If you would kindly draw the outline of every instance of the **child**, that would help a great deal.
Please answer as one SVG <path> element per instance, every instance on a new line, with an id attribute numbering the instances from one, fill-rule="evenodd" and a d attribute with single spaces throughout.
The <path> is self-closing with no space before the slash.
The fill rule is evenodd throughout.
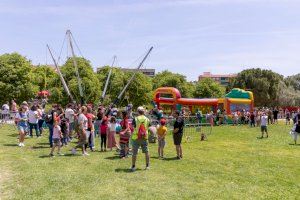
<path id="1" fill-rule="evenodd" d="M 122 112 L 122 117 L 123 119 L 120 124 L 122 128 L 122 130 L 120 132 L 120 142 L 119 140 L 121 150 L 120 151 L 120 158 L 124 159 L 124 158 L 128 157 L 129 145 L 129 141 L 131 134 L 134 131 L 131 129 L 130 128 L 128 120 L 128 113 L 125 111 Z"/>
<path id="2" fill-rule="evenodd" d="M 267 123 L 268 125 L 268 117 L 265 112 L 262 114 L 261 121 L 261 131 L 262 135 L 261 137 L 262 139 L 264 135 L 264 131 L 266 134 L 268 139 Z"/>
<path id="3" fill-rule="evenodd" d="M 299 121 L 295 124 L 290 133 L 292 136 L 294 140 L 295 146 L 297 143 L 298 134 L 300 134 L 300 119 L 297 120 Z"/>
<path id="4" fill-rule="evenodd" d="M 108 121 L 107 117 L 104 117 L 102 120 L 100 127 L 100 131 L 101 143 L 101 152 L 103 151 L 103 147 L 104 147 L 104 151 L 106 151 L 106 143 L 108 128 Z"/>
<path id="5" fill-rule="evenodd" d="M 107 140 L 108 138 L 107 142 L 108 140 L 107 148 L 110 148 L 110 151 L 112 151 L 112 148 L 115 147 L 116 147 L 116 141 L 115 137 L 116 131 L 116 118 L 112 116 L 110 120 L 110 124 L 108 126 L 109 131 L 108 132 L 108 136 Z"/>
<path id="6" fill-rule="evenodd" d="M 67 119 L 65 118 L 64 117 L 61 121 L 61 129 L 63 137 L 62 140 L 62 145 L 66 145 L 66 146 L 68 145 L 69 137 L 69 123 Z"/>
<path id="7" fill-rule="evenodd" d="M 53 134 L 52 139 L 52 148 L 50 154 L 51 157 L 54 157 L 53 151 L 54 152 L 56 145 L 58 148 L 58 155 L 64 155 L 60 153 L 61 143 L 60 143 L 62 136 L 61 128 L 58 124 L 58 121 L 56 120 L 54 120 Z"/>
<path id="8" fill-rule="evenodd" d="M 165 145 L 165 137 L 167 133 L 167 127 L 165 126 L 166 122 L 165 118 L 160 120 L 160 125 L 157 130 L 158 140 L 158 152 L 159 158 L 163 159 L 164 157 L 164 150 L 163 152 Z"/>

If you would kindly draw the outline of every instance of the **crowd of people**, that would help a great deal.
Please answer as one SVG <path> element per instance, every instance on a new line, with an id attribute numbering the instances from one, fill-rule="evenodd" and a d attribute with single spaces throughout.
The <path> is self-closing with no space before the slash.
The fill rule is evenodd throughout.
<path id="1" fill-rule="evenodd" d="M 140 148 L 145 155 L 146 161 L 146 169 L 150 168 L 150 159 L 148 145 L 153 138 L 157 138 L 158 147 L 158 155 L 160 159 L 164 159 L 164 149 L 166 142 L 165 138 L 168 130 L 166 124 L 168 120 L 162 117 L 154 120 L 149 117 L 152 111 L 148 111 L 142 106 L 138 107 L 136 113 L 133 112 L 132 105 L 128 105 L 125 109 L 120 111 L 113 105 L 106 108 L 102 105 L 95 107 L 92 105 L 68 104 L 65 109 L 61 105 L 53 104 L 50 110 L 46 111 L 43 105 L 35 102 L 30 105 L 24 101 L 19 107 L 14 116 L 15 123 L 19 132 L 19 142 L 17 146 L 24 147 L 26 138 L 35 136 L 38 138 L 44 135 L 44 129 L 49 129 L 49 145 L 51 149 L 49 156 L 54 157 L 57 148 L 57 155 L 63 156 L 62 150 L 64 149 L 76 154 L 79 149 L 83 156 L 89 156 L 91 152 L 97 151 L 95 144 L 96 138 L 99 138 L 99 151 L 101 152 L 117 150 L 120 158 L 125 159 L 132 155 L 132 163 L 131 170 L 135 172 L 136 166 L 136 159 Z M 174 122 L 173 138 L 176 151 L 177 159 L 182 159 L 182 152 L 181 143 L 183 134 L 184 122 L 179 111 L 175 111 L 173 117 Z M 72 141 L 76 140 L 76 146 Z"/>
<path id="2" fill-rule="evenodd" d="M 63 155 L 62 149 L 69 150 L 76 155 L 79 148 L 82 155 L 87 156 L 92 152 L 97 151 L 95 144 L 96 138 L 99 138 L 99 151 L 101 152 L 117 150 L 120 158 L 125 159 L 132 155 L 132 163 L 131 170 L 135 172 L 136 166 L 136 159 L 140 148 L 145 155 L 146 165 L 147 170 L 150 166 L 150 159 L 148 146 L 149 142 L 157 142 L 158 145 L 157 150 L 159 159 L 164 159 L 164 149 L 166 142 L 166 136 L 168 131 L 167 124 L 172 121 L 173 131 L 172 129 L 173 141 L 175 146 L 177 159 L 183 159 L 181 143 L 183 135 L 184 122 L 189 112 L 185 109 L 173 112 L 172 117 L 166 119 L 163 112 L 156 107 L 149 111 L 142 106 L 138 107 L 136 113 L 133 112 L 133 107 L 130 103 L 124 110 L 119 111 L 113 104 L 106 108 L 101 105 L 97 107 L 90 105 L 69 104 L 64 108 L 57 104 L 53 104 L 49 111 L 45 111 L 45 105 L 34 101 L 30 106 L 27 102 L 23 102 L 18 108 L 16 102 L 12 101 L 10 106 L 8 102 L 2 106 L 2 115 L 7 115 L 14 112 L 14 119 L 19 131 L 19 141 L 18 146 L 24 147 L 26 137 L 34 137 L 34 133 L 37 138 L 42 136 L 46 127 L 49 131 L 49 145 L 51 149 L 49 156 L 54 157 L 57 148 L 57 155 Z M 295 144 L 300 133 L 300 112 L 290 112 L 286 109 L 283 114 L 276 109 L 263 108 L 257 109 L 253 112 L 249 112 L 244 110 L 232 112 L 232 126 L 242 124 L 249 124 L 251 127 L 260 126 L 263 139 L 265 133 L 267 138 L 269 136 L 267 126 L 270 124 L 278 124 L 278 118 L 285 118 L 287 126 L 292 122 L 294 125 L 291 131 Z M 228 124 L 229 117 L 224 110 L 218 109 L 217 112 L 209 112 L 204 116 L 199 109 L 194 115 L 200 124 L 204 119 L 212 125 L 217 125 Z M 155 116 L 155 120 L 150 116 L 151 115 Z M 76 140 L 76 146 L 72 141 Z"/>

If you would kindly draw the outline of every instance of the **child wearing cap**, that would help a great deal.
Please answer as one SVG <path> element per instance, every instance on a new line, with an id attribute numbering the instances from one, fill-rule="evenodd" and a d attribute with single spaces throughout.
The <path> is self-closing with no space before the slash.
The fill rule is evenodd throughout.
<path id="1" fill-rule="evenodd" d="M 166 121 L 165 119 L 161 119 L 160 121 L 160 125 L 157 130 L 158 140 L 158 154 L 159 158 L 164 158 L 164 153 L 163 151 L 166 143 L 165 141 L 165 137 L 167 133 L 167 127 L 164 125 L 166 125 Z"/>

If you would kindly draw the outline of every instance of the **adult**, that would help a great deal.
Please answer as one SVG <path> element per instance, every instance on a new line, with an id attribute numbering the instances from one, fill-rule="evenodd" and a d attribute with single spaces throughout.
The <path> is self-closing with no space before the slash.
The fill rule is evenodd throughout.
<path id="1" fill-rule="evenodd" d="M 26 133 L 28 130 L 28 115 L 25 107 L 20 107 L 19 110 L 19 112 L 17 113 L 15 118 L 19 132 L 19 147 L 23 147 L 25 146 L 24 143 Z"/>
<path id="2" fill-rule="evenodd" d="M 49 142 L 51 149 L 52 147 L 52 143 L 53 129 L 54 121 L 57 117 L 57 105 L 55 104 L 53 104 L 51 109 L 50 111 L 45 118 L 47 119 L 45 120 L 49 129 Z"/>
<path id="3" fill-rule="evenodd" d="M 65 117 L 68 121 L 69 123 L 69 136 L 71 140 L 73 136 L 73 132 L 75 127 L 75 122 L 74 118 L 75 114 L 74 110 L 72 109 L 72 105 L 70 102 L 67 106 L 67 107 L 65 111 Z"/>
<path id="4" fill-rule="evenodd" d="M 279 112 L 276 107 L 273 111 L 273 120 L 274 124 L 278 124 L 278 116 Z"/>
<path id="5" fill-rule="evenodd" d="M 184 120 L 180 115 L 180 111 L 176 110 L 173 115 L 175 119 L 174 127 L 173 132 L 173 139 L 175 147 L 176 147 L 177 159 L 182 159 L 183 157 L 182 149 L 181 144 L 182 139 L 183 135 L 184 124 Z"/>
<path id="6" fill-rule="evenodd" d="M 132 165 L 131 170 L 132 172 L 136 170 L 136 162 L 138 151 L 140 147 L 142 148 L 142 152 L 145 153 L 146 163 L 146 170 L 150 169 L 150 160 L 148 146 L 148 130 L 150 122 L 150 120 L 145 116 L 145 112 L 144 108 L 141 106 L 137 108 L 138 115 L 133 121 L 133 125 L 135 128 L 131 138 L 132 140 L 132 147 L 133 151 L 132 160 Z"/>
<path id="7" fill-rule="evenodd" d="M 39 137 L 38 124 L 38 120 L 39 116 L 37 111 L 37 107 L 34 105 L 33 105 L 28 113 L 28 117 L 29 127 L 30 128 L 29 131 L 30 137 L 33 137 L 32 131 L 34 130 L 32 129 L 35 129 L 36 135 L 36 137 Z"/>
<path id="8" fill-rule="evenodd" d="M 91 151 L 94 151 L 95 147 L 95 138 L 94 123 L 93 123 L 95 118 L 97 118 L 93 115 L 93 111 L 91 106 L 88 106 L 87 109 L 87 113 L 85 115 L 88 120 L 87 136 L 88 144 L 89 147 Z M 87 145 L 86 146 L 87 148 Z"/>
<path id="9" fill-rule="evenodd" d="M 198 123 L 202 124 L 200 123 L 202 123 L 202 119 L 203 117 L 202 113 L 200 109 L 197 109 L 196 116 L 196 117 L 198 121 Z"/>
<path id="10" fill-rule="evenodd" d="M 78 143 L 72 150 L 72 154 L 76 154 L 76 148 L 81 148 L 82 150 L 82 154 L 83 156 L 87 156 L 90 155 L 86 152 L 85 147 L 85 146 L 87 142 L 88 136 L 87 138 L 88 120 L 86 116 L 85 116 L 87 113 L 87 108 L 86 106 L 82 106 L 80 110 L 80 113 L 78 117 L 78 124 L 79 128 L 78 129 L 79 139 Z"/>

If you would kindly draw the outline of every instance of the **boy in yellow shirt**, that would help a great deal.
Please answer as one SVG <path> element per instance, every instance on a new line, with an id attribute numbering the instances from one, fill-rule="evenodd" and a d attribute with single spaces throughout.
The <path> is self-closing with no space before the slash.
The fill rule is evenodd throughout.
<path id="1" fill-rule="evenodd" d="M 163 154 L 163 150 L 165 146 L 165 137 L 167 133 L 167 127 L 164 125 L 166 125 L 166 121 L 165 119 L 161 119 L 160 121 L 160 125 L 157 130 L 158 140 L 158 152 L 159 158 L 163 159 L 164 158 Z"/>

